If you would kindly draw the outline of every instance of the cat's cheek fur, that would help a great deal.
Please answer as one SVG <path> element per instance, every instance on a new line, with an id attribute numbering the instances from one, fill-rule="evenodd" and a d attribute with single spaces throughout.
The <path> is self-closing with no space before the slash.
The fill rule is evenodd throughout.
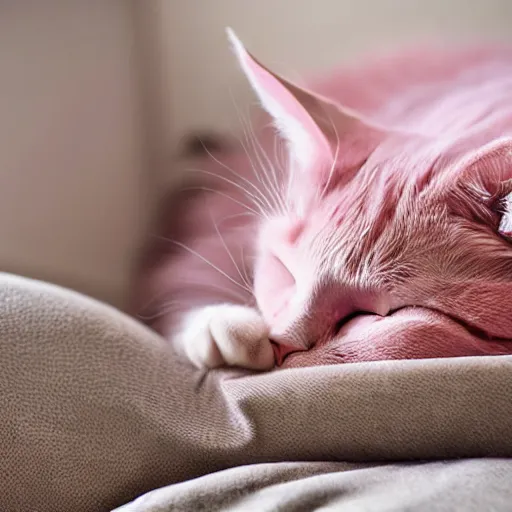
<path id="1" fill-rule="evenodd" d="M 274 353 L 268 337 L 269 332 L 267 325 L 256 310 L 249 307 L 231 304 L 219 304 L 196 309 L 186 314 L 180 326 L 171 340 L 177 350 L 199 369 L 212 368 L 223 366 L 236 366 L 256 370 L 264 370 L 271 369 L 274 365 Z"/>

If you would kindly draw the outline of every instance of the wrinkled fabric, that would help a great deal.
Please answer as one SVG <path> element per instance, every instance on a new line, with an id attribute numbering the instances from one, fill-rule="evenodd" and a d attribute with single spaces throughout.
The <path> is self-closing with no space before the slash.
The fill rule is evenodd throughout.
<path id="1" fill-rule="evenodd" d="M 512 357 L 506 356 L 380 362 L 295 369 L 259 374 L 230 370 L 199 372 L 177 357 L 161 337 L 119 311 L 69 290 L 7 274 L 0 274 L 0 410 L 0 462 L 1 476 L 0 511 L 77 512 L 112 510 L 151 490 L 236 466 L 260 463 L 304 461 L 394 461 L 464 457 L 512 457 Z"/>
<path id="2" fill-rule="evenodd" d="M 269 512 L 280 510 L 291 512 L 302 512 L 314 510 L 325 510 L 353 512 L 433 512 L 451 511 L 477 512 L 488 510 L 496 512 L 509 512 L 512 495 L 512 460 L 498 459 L 473 459 L 461 461 L 406 464 L 370 465 L 339 463 L 287 463 L 265 464 L 230 469 L 190 481 L 153 491 L 118 509 L 114 512 L 165 512 L 192 511 Z"/>

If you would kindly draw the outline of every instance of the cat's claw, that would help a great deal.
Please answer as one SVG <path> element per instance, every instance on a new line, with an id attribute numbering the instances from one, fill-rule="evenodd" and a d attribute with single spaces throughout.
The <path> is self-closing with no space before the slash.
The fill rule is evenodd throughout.
<path id="1" fill-rule="evenodd" d="M 175 338 L 179 349 L 197 368 L 213 368 L 226 365 L 258 370 L 265 370 L 274 367 L 274 352 L 268 337 L 269 333 L 268 327 L 258 312 L 250 307 L 228 304 L 217 305 L 204 307 L 187 314 L 179 334 Z"/>

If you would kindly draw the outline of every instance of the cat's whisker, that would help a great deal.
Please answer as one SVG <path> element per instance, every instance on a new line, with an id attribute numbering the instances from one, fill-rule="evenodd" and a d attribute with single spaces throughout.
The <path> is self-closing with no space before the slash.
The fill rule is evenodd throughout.
<path id="1" fill-rule="evenodd" d="M 282 176 L 287 176 L 287 171 L 285 166 L 282 161 L 282 144 L 280 144 L 281 141 L 279 137 L 274 137 L 273 148 L 273 155 L 275 162 L 276 167 Z M 286 194 L 283 198 L 284 203 L 287 205 L 287 199 L 290 197 L 291 179 L 293 172 L 291 168 L 288 177 L 286 186 L 286 190 L 283 189 L 283 193 L 286 192 Z"/>
<path id="2" fill-rule="evenodd" d="M 231 215 L 226 216 L 220 219 L 218 223 L 219 226 L 224 222 L 231 219 L 244 216 L 252 216 L 256 215 L 250 212 L 242 212 L 244 213 L 239 213 Z"/>
<path id="3" fill-rule="evenodd" d="M 274 189 L 279 199 L 282 197 L 280 188 L 281 182 L 279 179 L 279 170 L 277 167 L 278 162 L 276 158 L 274 162 L 269 158 L 267 153 L 263 147 L 260 141 L 254 132 L 254 129 L 251 127 L 252 138 L 256 147 L 264 158 L 267 163 L 268 168 L 271 172 L 273 179 Z M 278 137 L 274 137 L 274 142 L 273 146 L 275 149 Z"/>
<path id="4" fill-rule="evenodd" d="M 273 158 L 276 166 L 277 166 L 279 171 L 283 174 L 284 169 L 282 168 L 280 160 L 280 156 L 278 154 L 279 139 L 278 137 L 274 137 L 273 144 Z"/>
<path id="5" fill-rule="evenodd" d="M 290 161 L 288 173 L 288 177 L 286 191 L 286 196 L 289 202 L 291 195 L 291 191 L 295 178 L 295 174 L 296 166 L 291 164 L 291 162 Z"/>
<path id="6" fill-rule="evenodd" d="M 254 176 L 263 188 L 269 193 L 268 187 L 264 184 L 258 171 L 257 167 L 253 161 L 249 152 L 248 146 L 245 144 L 243 139 L 248 143 L 249 139 L 249 135 L 246 127 L 248 123 L 245 118 L 234 97 L 231 89 L 229 89 L 230 96 L 237 115 L 241 130 L 243 134 L 243 138 L 237 138 L 249 161 Z M 271 192 L 269 196 L 273 199 Z M 266 198 L 268 196 L 264 194 Z"/>
<path id="7" fill-rule="evenodd" d="M 234 203 L 238 204 L 246 209 L 250 212 L 258 216 L 262 216 L 266 218 L 267 216 L 264 210 L 259 211 L 255 210 L 246 204 L 242 202 L 237 200 L 228 194 L 227 194 L 215 189 L 207 187 L 201 187 L 187 187 L 181 190 L 186 191 L 199 190 L 214 193 L 227 198 L 234 202 Z"/>
<path id="8" fill-rule="evenodd" d="M 188 280 L 183 281 L 183 285 L 186 286 L 192 285 L 203 296 L 205 290 L 211 291 L 212 290 L 216 292 L 216 296 L 218 297 L 218 291 L 222 294 L 236 298 L 239 302 L 247 302 L 247 295 L 237 290 L 231 288 L 227 288 L 213 283 L 209 283 L 192 281 L 187 279 Z"/>
<path id="9" fill-rule="evenodd" d="M 340 145 L 340 140 L 338 131 L 332 118 L 326 110 L 326 114 L 331 124 L 335 134 L 336 140 L 336 148 L 332 163 L 327 180 L 320 195 L 320 199 L 323 199 L 332 179 L 335 169 L 339 155 Z"/>
<path id="10" fill-rule="evenodd" d="M 174 301 L 164 302 L 160 307 L 159 311 L 146 315 L 142 313 L 138 313 L 136 316 L 142 321 L 149 321 L 154 320 L 158 318 L 171 312 L 175 307 L 179 305 L 178 301 L 172 300 Z"/>
<path id="11" fill-rule="evenodd" d="M 238 138 L 239 142 L 247 157 L 249 163 L 253 172 L 253 174 L 259 183 L 267 193 L 267 194 L 260 191 L 262 195 L 266 198 L 266 201 L 269 206 L 269 213 L 272 213 L 275 207 L 269 200 L 274 198 L 272 194 L 268 187 L 263 181 L 259 172 L 256 165 L 251 157 L 248 147 L 246 146 L 241 138 Z M 248 140 L 248 136 L 246 131 L 242 125 L 242 129 L 245 139 Z M 243 122 L 240 120 L 241 124 Z"/>
<path id="12" fill-rule="evenodd" d="M 209 148 L 204 147 L 205 151 L 213 161 L 229 172 L 236 177 L 240 179 L 245 183 L 253 188 L 255 192 L 259 193 L 264 200 L 268 203 L 268 200 L 264 194 L 260 191 L 256 185 L 246 178 L 242 176 L 233 169 L 217 158 L 207 149 Z"/>
<path id="13" fill-rule="evenodd" d="M 219 293 L 227 296 L 225 297 L 240 303 L 243 304 L 248 303 L 247 296 L 237 291 L 230 288 L 222 287 L 213 283 L 199 282 L 188 280 L 183 281 L 183 287 L 192 287 L 202 294 L 206 291 L 215 291 L 217 298 Z M 182 305 L 182 301 L 172 300 L 161 304 L 159 310 L 151 314 L 138 313 L 136 316 L 142 321 L 148 321 L 155 320 L 163 316 L 173 312 L 181 312 Z"/>
<path id="14" fill-rule="evenodd" d="M 247 292 L 252 296 L 252 290 L 234 279 L 225 272 L 202 255 L 196 251 L 185 244 L 175 240 L 169 238 L 163 237 L 158 237 L 163 240 L 174 244 L 193 255 L 197 257 L 212 268 L 218 272 L 227 279 L 234 284 Z"/>
<path id="15" fill-rule="evenodd" d="M 215 230 L 224 248 L 244 285 L 250 290 L 251 286 L 245 279 L 236 261 L 228 247 L 211 213 L 209 212 L 210 217 Z"/>
<path id="16" fill-rule="evenodd" d="M 256 166 L 251 157 L 248 146 L 240 139 L 240 143 L 246 154 L 249 161 L 255 177 L 267 193 L 268 197 L 274 201 L 274 208 L 279 208 L 279 193 L 272 188 L 272 183 L 260 158 L 255 150 L 255 155 L 264 177 L 265 177 L 265 182 L 258 171 Z M 249 121 L 245 117 L 238 106 L 233 96 L 231 95 L 232 99 L 245 140 L 253 146 L 252 141 L 254 134 Z"/>
<path id="17" fill-rule="evenodd" d="M 246 265 L 245 264 L 245 259 L 246 257 L 244 251 L 244 247 L 242 244 L 240 248 L 241 250 L 241 260 L 243 263 L 242 267 L 244 271 L 245 280 L 247 283 L 251 283 L 252 279 L 248 276 L 247 271 L 248 266 Z"/>
<path id="18" fill-rule="evenodd" d="M 190 172 L 196 172 L 201 173 L 212 176 L 221 180 L 235 187 L 243 192 L 248 198 L 252 199 L 255 205 L 260 207 L 263 209 L 265 205 L 261 203 L 261 199 L 249 191 L 241 185 L 232 180 L 221 175 L 219 175 L 213 172 L 200 169 L 192 168 L 188 168 L 183 171 Z M 263 195 L 262 196 L 263 199 L 267 199 Z"/>
<path id="19" fill-rule="evenodd" d="M 257 137 L 252 126 L 249 121 L 248 125 L 249 135 L 249 139 L 252 145 L 255 154 L 262 169 L 270 172 L 266 172 L 266 176 L 268 180 L 269 185 L 271 186 L 277 200 L 281 199 L 280 198 L 279 183 L 274 165 L 272 163 Z M 265 159 L 266 164 L 262 161 L 261 156 Z"/>
<path id="20" fill-rule="evenodd" d="M 268 181 L 273 191 L 277 204 L 280 209 L 282 214 L 286 214 L 286 209 L 282 197 L 282 193 L 279 189 L 279 183 L 275 167 L 274 166 L 268 156 L 254 132 L 253 129 L 249 122 L 249 129 L 250 139 L 252 142 L 253 149 L 260 164 L 263 170 L 268 168 L 271 172 L 267 174 Z M 268 167 L 265 166 L 260 157 L 260 154 L 263 155 Z M 272 175 L 273 180 L 271 180 L 268 174 Z"/>
<path id="21" fill-rule="evenodd" d="M 269 204 L 269 213 L 272 213 L 276 208 L 275 198 L 273 193 L 268 184 L 264 182 L 261 175 L 258 171 L 257 166 L 254 162 L 251 156 L 248 146 L 245 145 L 242 139 L 238 139 L 250 163 L 253 173 L 253 174 L 263 189 L 266 193 L 266 194 L 262 192 L 265 197 L 266 197 Z M 242 130 L 244 134 L 244 138 L 248 141 L 249 139 L 249 135 L 242 126 Z M 272 200 L 272 202 L 269 201 Z"/>

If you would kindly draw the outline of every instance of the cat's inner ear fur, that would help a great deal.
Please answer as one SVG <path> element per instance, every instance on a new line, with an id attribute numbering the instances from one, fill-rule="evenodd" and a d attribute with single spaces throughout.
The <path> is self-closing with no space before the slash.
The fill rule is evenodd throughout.
<path id="1" fill-rule="evenodd" d="M 500 222 L 498 228 L 499 233 L 509 239 L 512 239 L 512 192 L 506 196 L 502 199 L 501 206 L 501 217 Z"/>
<path id="2" fill-rule="evenodd" d="M 457 181 L 458 185 L 464 187 L 472 187 L 491 197 L 498 195 L 504 195 L 507 184 L 511 183 L 512 179 L 512 138 L 508 137 L 503 137 L 494 140 L 475 150 L 473 150 L 461 158 L 461 159 L 456 165 L 459 169 Z"/>
<path id="3" fill-rule="evenodd" d="M 502 137 L 464 155 L 455 164 L 455 187 L 451 187 L 450 194 L 455 201 L 454 207 L 460 211 L 469 210 L 472 214 L 484 220 L 492 218 L 492 211 L 498 212 L 501 216 L 499 232 L 512 230 L 512 137 Z"/>
<path id="4" fill-rule="evenodd" d="M 313 167 L 331 167 L 343 149 L 343 143 L 345 138 L 356 133 L 361 133 L 364 123 L 356 113 L 340 107 L 329 100 L 295 85 L 269 70 L 248 52 L 232 30 L 228 28 L 227 33 L 235 53 L 244 72 L 266 111 L 271 115 L 279 131 L 288 143 L 291 160 L 301 168 L 306 169 Z M 374 140 L 375 136 L 368 139 Z"/>

